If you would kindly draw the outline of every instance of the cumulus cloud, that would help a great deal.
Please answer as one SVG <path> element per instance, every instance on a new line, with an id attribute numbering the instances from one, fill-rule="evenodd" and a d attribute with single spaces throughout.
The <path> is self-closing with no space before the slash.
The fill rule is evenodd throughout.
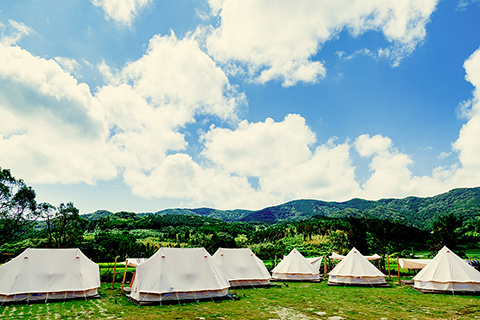
<path id="1" fill-rule="evenodd" d="M 138 60 L 129 64 L 122 70 L 121 77 L 122 82 L 130 83 L 137 92 L 156 106 L 169 106 L 175 109 L 175 114 L 171 114 L 171 118 L 184 117 L 175 121 L 177 126 L 193 120 L 192 116 L 196 112 L 206 113 L 215 115 L 224 120 L 235 116 L 237 107 L 244 102 L 244 95 L 238 94 L 236 88 L 229 84 L 228 78 L 209 56 L 202 51 L 196 41 L 187 37 L 179 41 L 173 33 L 169 36 L 155 36 L 150 40 L 149 47 L 146 54 Z"/>
<path id="2" fill-rule="evenodd" d="M 453 184 L 467 186 L 475 186 L 480 184 L 480 145 L 478 137 L 480 137 L 480 47 L 465 61 L 464 66 L 466 73 L 465 77 L 467 81 L 471 82 L 474 87 L 473 96 L 469 101 L 468 106 L 468 115 L 469 119 L 467 123 L 463 125 L 460 131 L 458 139 L 453 144 L 453 150 L 458 152 L 460 166 L 449 169 L 452 174 L 451 179 Z"/>
<path id="3" fill-rule="evenodd" d="M 6 167 L 14 169 L 22 177 L 34 183 L 93 183 L 98 179 L 109 179 L 116 176 L 117 171 L 106 158 L 108 151 L 104 143 L 106 129 L 103 123 L 103 115 L 99 103 L 91 94 L 88 85 L 78 82 L 54 61 L 37 57 L 18 47 L 0 45 L 0 112 L 2 116 L 0 120 L 0 162 Z"/>
<path id="4" fill-rule="evenodd" d="M 363 197 L 375 199 L 383 197 L 398 197 L 412 195 L 425 196 L 447 191 L 453 188 L 462 187 L 472 187 L 480 185 L 480 144 L 478 138 L 480 134 L 480 105 L 479 101 L 480 93 L 480 47 L 465 61 L 464 66 L 466 74 L 465 79 L 474 85 L 473 96 L 470 100 L 462 102 L 463 112 L 469 121 L 461 127 L 458 138 L 452 145 L 452 152 L 442 152 L 438 158 L 442 159 L 453 154 L 458 155 L 458 161 L 452 165 L 435 168 L 430 176 L 415 176 L 408 167 L 414 165 L 412 157 L 395 149 L 390 139 L 379 135 L 371 137 L 367 135 L 359 136 L 355 141 L 356 150 L 362 157 L 372 157 L 369 167 L 371 173 L 358 194 Z"/>
<path id="5" fill-rule="evenodd" d="M 251 123 L 243 120 L 235 130 L 220 128 L 213 128 L 203 136 L 205 149 L 202 153 L 212 164 L 231 174 L 242 176 L 259 178 L 258 188 L 256 193 L 266 199 L 272 196 L 285 200 L 307 197 L 314 197 L 324 199 L 333 199 L 337 197 L 345 199 L 352 195 L 352 191 L 358 186 L 354 178 L 354 169 L 350 163 L 348 143 L 336 145 L 331 141 L 312 150 L 313 145 L 316 141 L 315 135 L 305 123 L 305 119 L 298 115 L 292 114 L 285 117 L 283 121 L 277 122 L 267 118 L 265 122 Z"/>
<path id="6" fill-rule="evenodd" d="M 277 79 L 282 80 L 284 86 L 290 86 L 299 82 L 314 83 L 326 76 L 325 62 L 313 60 L 319 49 L 329 41 L 335 39 L 343 29 L 356 37 L 368 31 L 381 32 L 390 44 L 386 48 L 368 49 L 372 51 L 378 51 L 377 56 L 388 59 L 395 67 L 406 55 L 407 57 L 426 36 L 425 27 L 436 6 L 437 0 L 419 1 L 412 0 L 404 1 L 384 1 L 380 0 L 370 1 L 305 1 L 299 2 L 284 0 L 273 4 L 268 0 L 256 1 L 213 0 L 209 2 L 213 15 L 221 18 L 220 24 L 207 39 L 208 50 L 215 60 L 226 64 L 235 63 L 243 68 L 252 80 L 261 83 Z"/>
<path id="7" fill-rule="evenodd" d="M 369 134 L 365 134 L 358 137 L 355 141 L 355 145 L 356 149 L 360 156 L 365 157 L 369 157 L 376 153 L 386 152 L 392 145 L 391 139 L 387 137 L 383 137 L 382 135 L 376 135 L 371 138 Z"/>
<path id="8" fill-rule="evenodd" d="M 312 155 L 309 147 L 316 141 L 315 136 L 305 124 L 305 119 L 298 115 L 289 115 L 281 122 L 275 122 L 269 117 L 265 122 L 249 123 L 245 120 L 241 122 L 236 130 L 221 128 L 213 128 L 203 136 L 205 149 L 202 153 L 206 158 L 230 172 L 253 177 L 260 177 L 273 172 L 277 173 L 290 168 L 297 163 L 307 160 Z"/>
<path id="9" fill-rule="evenodd" d="M 352 198 L 358 190 L 359 186 L 355 179 L 355 169 L 351 163 L 350 152 L 350 146 L 347 142 L 337 145 L 331 140 L 325 144 L 318 146 L 312 154 L 310 158 L 305 161 L 295 163 L 293 166 L 281 174 L 265 176 L 260 179 L 260 183 L 263 191 L 274 194 L 279 194 L 285 200 L 308 198 L 327 200 L 347 200 Z"/>
<path id="10" fill-rule="evenodd" d="M 111 19 L 120 24 L 126 26 L 130 26 L 132 22 L 135 18 L 138 11 L 153 1 L 151 0 L 91 0 L 93 5 L 100 7 L 105 11 L 105 15 L 107 19 Z"/>
<path id="11" fill-rule="evenodd" d="M 251 187 L 246 177 L 232 175 L 224 171 L 199 165 L 187 154 L 179 153 L 165 157 L 164 161 L 148 174 L 134 170 L 125 170 L 125 182 L 132 187 L 133 194 L 143 197 L 166 197 L 183 200 L 184 205 L 197 206 L 205 205 L 223 209 L 240 208 L 256 208 L 274 203 L 282 199 L 265 193 L 258 193 Z"/>
<path id="12" fill-rule="evenodd" d="M 128 64 L 119 71 L 113 71 L 104 63 L 100 67 L 110 84 L 100 88 L 96 96 L 100 101 L 106 115 L 106 120 L 110 133 L 109 143 L 116 147 L 118 153 L 116 157 L 118 165 L 143 170 L 154 170 L 156 165 L 162 162 L 167 152 L 185 150 L 187 146 L 183 135 L 179 131 L 185 124 L 196 122 L 196 118 L 199 114 L 214 116 L 223 121 L 235 121 L 238 109 L 245 103 L 245 97 L 229 84 L 228 79 L 220 68 L 202 51 L 194 40 L 187 38 L 180 40 L 173 34 L 169 36 L 154 36 L 150 41 L 147 52 L 139 59 Z"/>
<path id="13" fill-rule="evenodd" d="M 289 16 L 282 6 L 264 2 L 233 2 L 229 0 L 211 0 L 210 4 L 213 12 L 222 18 L 220 27 L 212 33 L 206 44 L 217 61 L 204 52 L 192 35 L 179 40 L 174 34 L 153 36 L 143 56 L 114 71 L 104 62 L 98 67 L 107 82 L 93 94 L 88 86 L 74 78 L 79 63 L 67 58 L 42 59 L 15 45 L 18 36 L 2 37 L 0 48 L 0 163 L 32 183 L 92 183 L 113 178 L 120 174 L 136 196 L 148 198 L 174 198 L 192 206 L 206 205 L 224 209 L 241 208 L 257 209 L 293 199 L 308 198 L 339 201 L 359 197 L 373 199 L 413 195 L 426 196 L 460 186 L 477 186 L 480 182 L 480 93 L 480 48 L 465 63 L 466 79 L 474 86 L 473 97 L 462 104 L 467 120 L 452 147 L 452 154 L 458 155 L 458 162 L 451 166 L 435 168 L 430 176 L 415 176 L 410 169 L 415 163 L 413 156 L 398 151 L 389 137 L 365 134 L 339 143 L 333 138 L 326 143 L 318 144 L 315 134 L 301 115 L 289 114 L 281 122 L 269 118 L 259 122 L 239 121 L 239 112 L 246 103 L 246 96 L 230 83 L 224 70 L 216 63 L 225 63 L 239 72 L 247 72 L 258 83 L 280 78 L 286 86 L 301 82 L 316 82 L 325 72 L 322 62 L 311 60 L 317 49 L 344 29 L 357 36 L 369 30 L 381 31 L 393 45 L 381 51 L 386 55 L 404 57 L 424 38 L 424 28 L 436 2 L 386 4 L 373 1 L 363 5 L 353 2 L 358 10 L 348 9 L 341 14 L 334 2 L 322 8 L 313 3 L 292 8 L 285 2 Z M 218 124 L 200 135 L 201 154 L 192 153 L 183 128 L 197 121 L 199 116 L 216 119 Z M 369 176 L 359 185 L 351 155 L 356 151 L 360 157 L 369 159 Z M 226 36 L 239 36 L 238 53 L 224 41 Z M 249 19 L 240 33 L 232 27 L 248 15 Z M 15 28 L 20 36 L 32 31 L 18 23 Z M 263 15 L 265 26 L 261 29 L 258 14 Z M 267 8 L 278 14 L 279 21 L 273 18 Z M 304 14 L 304 22 L 295 19 Z"/>
<path id="14" fill-rule="evenodd" d="M 198 43 L 189 38 L 178 40 L 174 34 L 168 36 L 156 36 L 151 39 L 147 52 L 139 59 L 129 63 L 119 70 L 111 70 L 105 62 L 99 65 L 108 82 L 93 95 L 86 84 L 79 82 L 69 73 L 79 65 L 72 59 L 57 57 L 53 60 L 38 58 L 20 47 L 0 45 L 0 58 L 3 62 L 0 67 L 0 149 L 0 162 L 32 183 L 94 183 L 98 180 L 107 180 L 117 176 L 118 172 L 122 172 L 126 183 L 136 195 L 139 189 L 143 197 L 176 197 L 198 203 L 207 202 L 212 203 L 211 198 L 225 201 L 241 188 L 246 196 L 250 187 L 246 178 L 238 177 L 202 166 L 194 162 L 189 155 L 182 153 L 188 146 L 185 140 L 185 134 L 179 131 L 187 124 L 195 122 L 198 115 L 214 116 L 221 122 L 236 122 L 238 109 L 245 103 L 245 96 L 232 86 L 221 69 L 217 67 L 210 57 L 200 50 Z M 196 188 L 174 188 L 175 184 L 188 183 L 199 182 Z M 168 192 L 156 180 L 161 173 L 164 177 Z M 151 191 L 145 193 L 139 183 L 152 186 Z M 214 193 L 225 193 L 224 197 L 215 197 Z M 183 172 L 179 176 L 166 173 Z M 218 188 L 206 187 L 218 183 Z"/>

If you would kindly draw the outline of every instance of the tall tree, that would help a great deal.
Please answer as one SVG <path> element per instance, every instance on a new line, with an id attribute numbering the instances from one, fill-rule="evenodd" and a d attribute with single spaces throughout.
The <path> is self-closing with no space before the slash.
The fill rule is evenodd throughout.
<path id="1" fill-rule="evenodd" d="M 0 168 L 0 242 L 3 243 L 17 240 L 29 230 L 32 226 L 34 221 L 38 216 L 37 207 L 35 199 L 36 195 L 33 189 L 25 184 L 23 180 L 15 178 L 8 169 L 4 169 Z"/>
<path id="2" fill-rule="evenodd" d="M 47 212 L 46 225 L 50 245 L 57 248 L 78 246 L 81 242 L 83 238 L 83 226 L 86 222 L 84 218 L 80 218 L 79 211 L 71 202 L 66 204 L 62 203 L 53 214 L 50 214 L 52 207 L 47 205 L 44 212 Z"/>
<path id="3" fill-rule="evenodd" d="M 436 252 L 445 246 L 454 251 L 459 250 L 462 243 L 462 227 L 464 219 L 462 215 L 458 215 L 453 212 L 440 216 L 433 222 L 432 235 L 429 244 L 430 249 L 432 252 Z"/>

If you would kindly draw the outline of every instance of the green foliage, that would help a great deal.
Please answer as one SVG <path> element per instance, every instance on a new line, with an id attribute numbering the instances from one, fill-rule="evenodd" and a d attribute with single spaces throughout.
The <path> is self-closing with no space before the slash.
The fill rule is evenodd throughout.
<path id="1" fill-rule="evenodd" d="M 462 227 L 465 222 L 463 216 L 454 213 L 450 213 L 438 217 L 433 223 L 433 228 L 429 243 L 430 250 L 433 252 L 439 251 L 443 246 L 447 246 L 450 249 L 454 251 L 458 251 L 463 243 L 466 239 L 462 233 Z"/>
<path id="2" fill-rule="evenodd" d="M 62 248 L 63 247 L 72 247 L 79 243 L 83 240 L 84 228 L 83 228 L 87 221 L 80 217 L 78 209 L 72 203 L 64 204 L 62 203 L 56 211 L 51 214 L 50 212 L 56 209 L 50 205 L 43 205 L 43 212 L 46 217 L 45 223 L 47 224 L 45 228 L 48 236 L 48 245 L 52 247 Z"/>
<path id="3" fill-rule="evenodd" d="M 23 237 L 32 230 L 34 224 L 34 220 L 38 215 L 36 210 L 37 204 L 35 200 L 36 195 L 33 189 L 25 184 L 23 180 L 15 178 L 8 169 L 4 169 L 0 168 L 0 243 L 14 242 Z"/>
<path id="4" fill-rule="evenodd" d="M 477 248 L 480 241 L 480 188 L 457 189 L 435 197 L 425 198 L 386 199 L 375 201 L 356 199 L 341 203 L 312 200 L 299 200 L 257 211 L 238 210 L 224 211 L 206 208 L 192 209 L 168 209 L 155 214 L 147 213 L 138 214 L 124 211 L 114 213 L 103 210 L 84 216 L 79 216 L 79 211 L 72 203 L 62 204 L 57 208 L 47 203 L 36 204 L 34 190 L 12 176 L 9 170 L 0 169 L 0 251 L 18 253 L 28 247 L 79 247 L 88 256 L 96 261 L 113 261 L 117 256 L 121 261 L 127 257 L 149 257 L 161 247 L 204 247 L 212 254 L 220 247 L 250 247 L 261 259 L 275 261 L 295 248 L 307 256 L 329 255 L 332 251 L 345 254 L 354 246 L 364 254 L 390 255 L 394 253 L 405 254 L 414 250 L 430 250 L 433 254 L 444 245 L 457 252 L 470 248 Z"/>

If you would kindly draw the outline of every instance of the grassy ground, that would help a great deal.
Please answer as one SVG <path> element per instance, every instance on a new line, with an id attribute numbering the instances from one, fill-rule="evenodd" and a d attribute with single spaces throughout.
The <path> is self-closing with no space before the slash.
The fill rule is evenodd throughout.
<path id="1" fill-rule="evenodd" d="M 405 285 L 399 286 L 392 282 L 392 288 L 346 287 L 328 287 L 325 280 L 320 283 L 278 283 L 275 287 L 264 289 L 247 289 L 234 291 L 239 300 L 206 301 L 166 305 L 138 306 L 120 294 L 118 289 L 112 290 L 110 284 L 103 284 L 99 292 L 102 299 L 78 300 L 57 302 L 0 306 L 0 319 L 140 319 L 144 320 L 153 319 L 328 319 L 469 319 L 480 318 L 480 296 L 436 295 L 420 293 Z"/>

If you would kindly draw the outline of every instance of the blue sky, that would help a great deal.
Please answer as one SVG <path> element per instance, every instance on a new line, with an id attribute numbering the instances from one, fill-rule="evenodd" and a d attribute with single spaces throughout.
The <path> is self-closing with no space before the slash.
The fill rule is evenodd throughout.
<path id="1" fill-rule="evenodd" d="M 33 0 L 0 4 L 0 165 L 35 188 L 39 200 L 55 204 L 72 201 L 84 214 L 99 209 L 143 212 L 175 207 L 201 207 L 258 209 L 296 199 L 310 198 L 340 202 L 356 197 L 372 199 L 435 195 L 454 188 L 480 186 L 480 37 L 480 0 L 368 1 L 246 1 L 224 0 L 196 1 L 120 0 L 63 1 Z"/>

